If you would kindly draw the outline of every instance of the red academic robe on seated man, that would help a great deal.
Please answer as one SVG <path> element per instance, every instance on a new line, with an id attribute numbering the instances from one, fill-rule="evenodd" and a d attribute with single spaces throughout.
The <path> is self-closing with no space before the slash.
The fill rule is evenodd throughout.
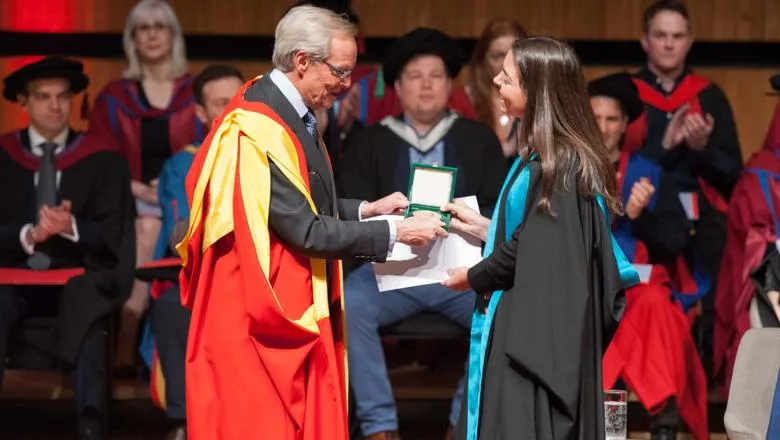
<path id="1" fill-rule="evenodd" d="M 178 248 L 185 266 L 181 274 L 182 303 L 192 310 L 186 366 L 188 438 L 192 440 L 230 439 L 319 440 L 347 439 L 347 377 L 340 258 L 360 256 L 372 262 L 386 258 L 390 235 L 387 222 L 342 222 L 335 217 L 356 220 L 359 202 L 336 199 L 327 160 L 289 99 L 273 81 L 290 81 L 276 71 L 247 83 L 226 110 L 196 156 L 187 179 L 187 197 L 190 204 L 190 230 Z"/>
<path id="2" fill-rule="evenodd" d="M 618 179 L 624 204 L 628 203 L 633 184 L 641 178 L 646 178 L 657 188 L 648 206 L 634 221 L 624 216 L 614 222 L 614 235 L 622 250 L 644 277 L 643 282 L 626 291 L 627 305 L 616 333 L 603 357 L 603 383 L 606 388 L 612 387 L 621 376 L 636 394 L 647 411 L 653 414 L 664 408 L 670 398 L 674 398 L 679 414 L 698 440 L 704 440 L 708 437 L 706 376 L 690 332 L 690 323 L 678 302 L 673 299 L 673 291 L 680 290 L 671 279 L 668 267 L 678 269 L 680 262 L 680 255 L 690 239 L 689 232 L 692 226 L 678 200 L 674 185 L 667 179 L 662 179 L 662 170 L 646 158 L 623 150 L 619 164 Z"/>
<path id="3" fill-rule="evenodd" d="M 780 149 L 780 103 L 777 108 L 762 150 L 748 160 L 745 171 L 735 188 L 730 201 L 725 251 L 719 278 L 716 302 L 716 320 L 714 332 L 714 351 L 715 371 L 719 393 L 723 398 L 727 398 L 737 350 L 742 336 L 750 327 L 749 305 L 756 292 L 756 287 L 750 277 L 752 273 L 765 257 L 769 246 L 774 246 L 778 237 L 778 226 L 776 222 L 780 214 Z"/>

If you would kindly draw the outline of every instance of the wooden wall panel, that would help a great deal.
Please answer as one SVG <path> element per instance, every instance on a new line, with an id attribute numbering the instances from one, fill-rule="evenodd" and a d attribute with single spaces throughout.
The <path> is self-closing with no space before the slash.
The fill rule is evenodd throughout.
<path id="1" fill-rule="evenodd" d="M 642 12 L 651 0 L 352 0 L 353 6 L 361 19 L 366 36 L 397 36 L 417 26 L 435 27 L 459 37 L 472 37 L 478 35 L 485 23 L 495 17 L 513 17 L 533 32 L 571 39 L 626 40 L 638 38 L 642 31 Z M 127 14 L 137 0 L 46 0 L 47 6 L 28 0 L 1 0 L 0 5 L 0 30 L 99 32 L 121 32 Z M 687 0 L 697 39 L 719 41 L 780 41 L 780 2 L 776 0 Z M 290 0 L 169 0 L 178 13 L 187 34 L 232 34 L 271 35 L 279 18 L 294 1 Z M 48 8 L 46 13 L 40 12 L 41 7 Z"/>

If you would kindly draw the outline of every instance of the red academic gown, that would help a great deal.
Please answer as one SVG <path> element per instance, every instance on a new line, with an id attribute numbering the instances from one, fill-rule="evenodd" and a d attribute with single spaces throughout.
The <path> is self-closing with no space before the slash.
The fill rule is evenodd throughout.
<path id="1" fill-rule="evenodd" d="M 333 272 L 327 275 L 325 261 L 296 254 L 267 228 L 270 190 L 268 155 L 311 202 L 305 156 L 298 138 L 267 105 L 242 100 L 246 87 L 236 96 L 197 153 L 186 182 L 190 213 L 190 231 L 178 248 L 185 264 L 180 276 L 182 303 L 192 310 L 186 362 L 188 439 L 195 440 L 267 439 L 282 440 L 344 440 L 348 439 L 346 358 L 340 262 L 332 263 Z"/>
<path id="2" fill-rule="evenodd" d="M 195 102 L 192 88 L 193 76 L 185 75 L 175 81 L 174 92 L 168 107 L 164 109 L 148 108 L 142 104 L 137 82 L 124 79 L 109 83 L 97 97 L 91 115 L 89 130 L 106 139 L 115 141 L 117 149 L 128 162 L 132 180 L 141 181 L 141 119 L 167 118 L 170 137 L 171 156 L 196 140 L 201 140 L 206 130 L 195 116 Z"/>
<path id="3" fill-rule="evenodd" d="M 669 97 L 664 96 L 640 79 L 634 77 L 634 82 L 637 86 L 642 101 L 647 105 L 668 113 L 672 113 L 685 104 L 690 105 L 690 114 L 703 114 L 698 95 L 712 84 L 707 79 L 689 72 Z M 627 149 L 632 151 L 640 149 L 644 144 L 648 131 L 646 113 L 628 126 L 625 142 Z M 724 197 L 702 177 L 697 177 L 703 194 L 711 205 L 718 211 L 725 214 L 727 210 L 727 203 Z"/>
<path id="4" fill-rule="evenodd" d="M 646 410 L 652 414 L 662 410 L 669 398 L 674 397 L 680 416 L 698 440 L 704 440 L 708 437 L 706 376 L 690 331 L 690 323 L 678 302 L 672 299 L 673 281 L 666 266 L 652 263 L 647 246 L 633 234 L 634 226 L 626 216 L 615 221 L 614 234 L 621 248 L 634 265 L 648 265 L 652 267 L 648 280 L 626 291 L 627 305 L 615 335 L 603 356 L 603 383 L 606 388 L 613 387 L 621 376 L 636 394 Z M 623 150 L 617 177 L 624 203 L 627 203 L 633 185 L 640 176 L 655 181 L 660 180 L 660 173 L 646 159 Z M 646 209 L 653 210 L 658 192 Z M 658 222 L 658 228 L 674 226 Z M 660 216 L 672 217 L 671 213 L 659 213 Z"/>
<path id="5" fill-rule="evenodd" d="M 719 394 L 727 399 L 738 347 L 742 336 L 750 327 L 748 309 L 756 289 L 750 278 L 751 273 L 763 259 L 769 245 L 774 245 L 778 234 L 769 203 L 771 200 L 776 218 L 780 215 L 780 123 L 780 104 L 778 104 L 762 150 L 752 156 L 745 165 L 745 172 L 738 182 L 731 196 L 727 221 L 727 232 L 726 245 L 719 277 L 715 308 L 716 318 L 714 333 L 714 365 Z M 762 182 L 766 184 L 766 194 Z"/>

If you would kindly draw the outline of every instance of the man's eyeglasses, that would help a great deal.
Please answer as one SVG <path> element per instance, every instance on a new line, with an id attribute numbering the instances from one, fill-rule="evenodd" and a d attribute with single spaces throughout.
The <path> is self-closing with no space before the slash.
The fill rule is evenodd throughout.
<path id="1" fill-rule="evenodd" d="M 328 66 L 334 76 L 338 77 L 342 81 L 346 80 L 352 74 L 352 70 L 345 70 L 338 67 L 324 60 L 321 62 Z"/>

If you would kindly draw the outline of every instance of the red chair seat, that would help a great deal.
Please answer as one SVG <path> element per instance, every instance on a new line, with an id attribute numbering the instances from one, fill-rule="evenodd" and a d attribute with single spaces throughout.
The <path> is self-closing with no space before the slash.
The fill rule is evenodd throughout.
<path id="1" fill-rule="evenodd" d="M 168 281 L 175 282 L 177 281 L 182 262 L 180 258 L 175 257 L 173 258 L 166 258 L 152 261 L 137 268 L 135 274 L 138 279 L 149 282 L 154 281 Z"/>
<path id="2" fill-rule="evenodd" d="M 84 274 L 85 268 L 73 268 L 59 269 L 40 271 L 28 269 L 6 268 L 0 268 L 0 285 L 36 285 L 63 286 L 73 277 Z"/>

